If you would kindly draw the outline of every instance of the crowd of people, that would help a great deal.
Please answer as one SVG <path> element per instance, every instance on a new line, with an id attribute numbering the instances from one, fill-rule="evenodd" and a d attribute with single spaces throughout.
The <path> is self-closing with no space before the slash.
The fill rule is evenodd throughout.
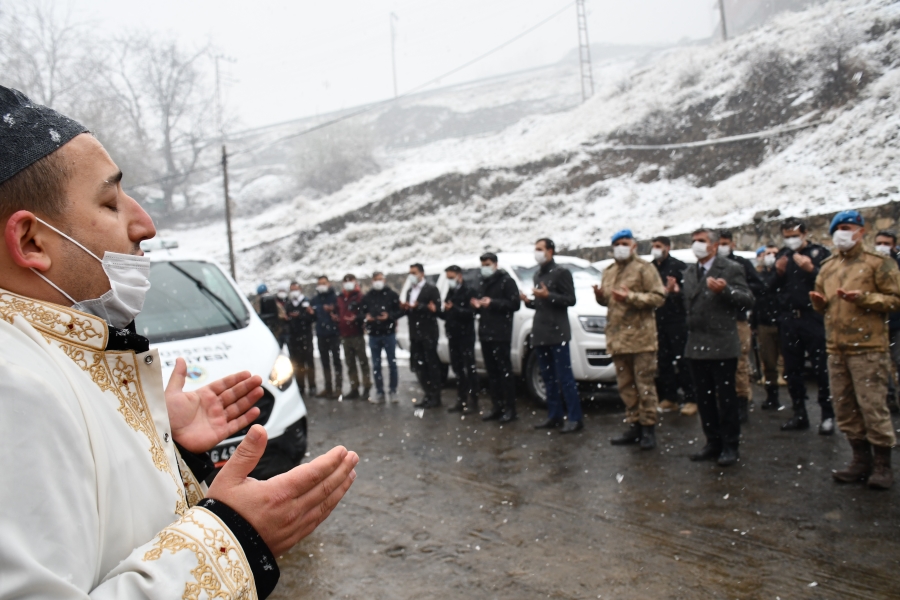
<path id="1" fill-rule="evenodd" d="M 867 481 L 871 488 L 891 487 L 890 449 L 895 445 L 890 413 L 897 410 L 894 380 L 900 357 L 900 275 L 896 233 L 878 231 L 873 252 L 863 247 L 864 220 L 856 210 L 837 214 L 830 229 L 836 254 L 809 239 L 805 222 L 792 216 L 781 223 L 782 248 L 772 243 L 756 250 L 756 262 L 736 254 L 732 232 L 703 229 L 693 232 L 691 249 L 698 262 L 690 266 L 671 255 L 671 240 L 663 235 L 652 239 L 651 262 L 639 258 L 633 232 L 624 229 L 612 236 L 613 261 L 594 290 L 597 303 L 607 307 L 606 345 L 615 365 L 618 391 L 626 407 L 627 430 L 609 442 L 650 450 L 656 447 L 655 427 L 661 412 L 677 411 L 688 417 L 699 413 L 707 444 L 691 460 L 714 460 L 724 467 L 738 462 L 741 428 L 752 412 L 752 362 L 766 394 L 761 410 L 784 410 L 779 394 L 780 378 L 786 383 L 791 412 L 780 428 L 786 432 L 810 429 L 806 377 L 809 370 L 815 376 L 819 409 L 818 434 L 831 436 L 837 427 L 847 436 L 854 453 L 850 466 L 833 474 L 837 482 Z M 255 303 L 262 317 L 290 351 L 302 392 L 325 398 L 368 398 L 372 403 L 397 402 L 396 322 L 408 317 L 411 364 L 425 390 L 421 408 L 441 406 L 441 367 L 437 352 L 440 319 L 444 320 L 451 365 L 457 381 L 457 400 L 448 410 L 466 415 L 478 412 L 479 380 L 475 364 L 475 340 L 480 341 L 492 405 L 481 418 L 506 423 L 516 419 L 516 390 L 510 357 L 513 313 L 523 305 L 536 310 L 530 343 L 537 356 L 547 396 L 548 416 L 537 428 L 559 428 L 565 434 L 583 429 L 581 402 L 571 366 L 568 309 L 576 303 L 572 274 L 554 261 L 555 243 L 544 237 L 535 244 L 536 269 L 531 294 L 520 291 L 492 253 L 482 255 L 481 282 L 476 290 L 464 280 L 462 269 L 454 264 L 445 269 L 449 289 L 444 298 L 426 279 L 422 264 L 411 265 L 405 299 L 386 286 L 383 273 L 374 273 L 370 290 L 363 295 L 355 275 L 346 275 L 338 295 L 325 275 L 318 280 L 314 298 L 305 297 L 299 284 L 283 282 L 273 295 L 262 285 Z M 317 392 L 313 354 L 314 328 L 325 376 L 325 389 Z M 363 333 L 368 333 L 376 392 L 372 396 Z M 342 395 L 341 345 L 351 383 L 349 393 Z M 386 355 L 390 377 L 386 395 L 382 375 L 382 354 Z"/>

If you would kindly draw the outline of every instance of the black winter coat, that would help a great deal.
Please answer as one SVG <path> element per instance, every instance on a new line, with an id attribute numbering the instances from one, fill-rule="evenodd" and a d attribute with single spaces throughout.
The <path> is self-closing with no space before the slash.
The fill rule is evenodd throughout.
<path id="1" fill-rule="evenodd" d="M 779 309 L 777 292 L 774 288 L 773 283 L 777 275 L 774 266 L 770 269 L 765 269 L 757 272 L 764 285 L 764 289 L 761 295 L 757 295 L 752 314 L 752 324 L 754 327 L 760 325 L 773 326 L 777 326 L 778 322 Z"/>
<path id="2" fill-rule="evenodd" d="M 658 330 L 669 328 L 686 328 L 686 315 L 684 301 L 681 292 L 667 294 L 664 305 L 656 310 L 655 316 Z M 669 256 L 661 262 L 653 261 L 654 266 L 656 267 L 663 285 L 667 285 L 667 277 L 671 276 L 675 278 L 680 288 L 683 288 L 683 272 L 687 265 L 676 258 Z"/>
<path id="3" fill-rule="evenodd" d="M 494 274 L 483 280 L 477 294 L 477 298 L 491 298 L 490 306 L 476 310 L 480 317 L 478 332 L 480 341 L 497 342 L 511 342 L 513 325 L 513 313 L 519 310 L 521 303 L 518 287 L 509 275 L 503 270 L 497 270 Z"/>
<path id="4" fill-rule="evenodd" d="M 759 298 L 765 291 L 765 285 L 763 281 L 760 277 L 753 262 L 746 258 L 736 255 L 732 252 L 727 258 L 741 265 L 744 271 L 745 279 L 748 287 L 755 298 Z M 748 321 L 747 310 L 743 310 L 738 313 L 737 317 L 738 321 Z"/>
<path id="5" fill-rule="evenodd" d="M 313 298 L 311 303 L 315 310 L 317 318 L 316 323 L 316 334 L 318 338 L 323 338 L 339 336 L 340 334 L 338 322 L 332 319 L 331 314 L 338 315 L 337 297 L 336 293 L 331 289 L 324 293 L 318 293 Z M 332 307 L 330 311 L 326 310 L 325 306 Z"/>
<path id="6" fill-rule="evenodd" d="M 307 308 L 311 306 L 310 299 L 305 297 L 301 299 L 300 303 L 295 306 L 292 300 L 289 299 L 283 302 L 283 307 L 288 318 L 287 323 L 287 333 L 291 339 L 312 339 L 313 335 L 313 325 L 317 320 L 317 314 L 309 314 Z"/>
<path id="7" fill-rule="evenodd" d="M 381 290 L 371 289 L 364 295 L 361 306 L 361 311 L 365 320 L 365 326 L 368 334 L 377 336 L 394 334 L 396 329 L 396 322 L 403 314 L 400 308 L 399 295 L 390 288 L 386 287 Z M 388 313 L 388 319 L 383 321 L 376 320 L 383 313 Z M 370 321 L 366 318 L 371 315 L 374 320 Z"/>
<path id="8" fill-rule="evenodd" d="M 571 329 L 568 316 L 568 308 L 575 305 L 576 299 L 573 277 L 570 271 L 551 260 L 540 267 L 536 272 L 533 279 L 535 290 L 542 284 L 551 292 L 548 297 L 527 302 L 526 306 L 535 310 L 532 332 L 532 347 L 556 345 L 568 342 L 571 338 Z"/>
<path id="9" fill-rule="evenodd" d="M 822 315 L 814 311 L 808 293 L 815 290 L 815 282 L 820 270 L 821 263 L 831 255 L 830 251 L 818 244 L 808 243 L 807 246 L 796 252 L 809 257 L 812 261 L 814 266 L 813 271 L 808 273 L 799 267 L 793 260 L 794 251 L 784 247 L 776 254 L 776 261 L 784 256 L 788 257 L 786 268 L 783 276 L 776 275 L 769 288 L 776 291 L 778 300 L 779 319 L 790 319 L 792 312 L 797 310 L 813 315 L 818 321 L 824 321 Z"/>
<path id="10" fill-rule="evenodd" d="M 445 331 L 448 338 L 467 337 L 475 338 L 475 310 L 471 305 L 471 301 L 476 295 L 475 291 L 464 283 L 448 291 L 445 298 L 445 303 L 451 302 L 453 307 L 438 314 L 445 322 Z"/>
<path id="11" fill-rule="evenodd" d="M 438 317 L 437 313 L 441 311 L 442 304 L 440 294 L 436 286 L 429 283 L 425 283 L 416 301 L 416 306 L 404 311 L 408 319 L 410 341 L 428 340 L 435 341 L 439 339 Z M 427 305 L 433 302 L 438 312 L 431 312 Z M 406 292 L 406 302 L 409 303 L 411 289 Z"/>

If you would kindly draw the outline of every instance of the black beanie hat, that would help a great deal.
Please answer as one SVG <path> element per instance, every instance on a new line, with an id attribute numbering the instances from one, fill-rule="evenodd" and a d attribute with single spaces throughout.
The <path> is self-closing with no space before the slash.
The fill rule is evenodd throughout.
<path id="1" fill-rule="evenodd" d="M 78 135 L 88 131 L 83 125 L 48 108 L 34 103 L 19 91 L 0 86 L 0 183 L 4 182 L 44 157 L 55 151 Z"/>

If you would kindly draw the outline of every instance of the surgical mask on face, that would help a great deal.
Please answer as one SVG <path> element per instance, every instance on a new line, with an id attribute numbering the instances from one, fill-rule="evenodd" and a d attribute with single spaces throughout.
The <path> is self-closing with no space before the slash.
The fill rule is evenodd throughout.
<path id="1" fill-rule="evenodd" d="M 652 248 L 651 251 L 651 255 L 654 260 L 661 260 L 663 257 L 664 250 L 660 248 Z"/>
<path id="2" fill-rule="evenodd" d="M 483 278 L 488 278 L 492 276 L 497 269 L 493 266 L 482 266 L 480 270 Z"/>
<path id="3" fill-rule="evenodd" d="M 776 256 L 773 254 L 766 254 L 763 259 L 763 263 L 765 267 L 770 268 L 774 266 L 776 262 Z"/>
<path id="4" fill-rule="evenodd" d="M 857 243 L 857 241 L 853 239 L 855 233 L 854 231 L 838 230 L 834 232 L 832 239 L 836 248 L 841 251 L 846 251 L 852 249 Z"/>
<path id="5" fill-rule="evenodd" d="M 732 251 L 730 246 L 720 245 L 717 250 L 717 256 L 719 257 L 726 258 L 730 256 Z"/>
<path id="6" fill-rule="evenodd" d="M 414 286 L 418 285 L 419 281 L 418 277 L 414 274 L 410 273 L 407 278 L 407 280 L 410 286 Z"/>
<path id="7" fill-rule="evenodd" d="M 321 294 L 327 293 L 328 289 L 330 288 L 326 285 L 317 285 L 316 287 L 316 291 Z"/>
<path id="8" fill-rule="evenodd" d="M 879 244 L 874 247 L 877 252 L 887 256 L 891 254 L 892 247 L 888 244 Z"/>
<path id="9" fill-rule="evenodd" d="M 141 311 L 150 286 L 149 277 L 150 257 L 117 253 L 105 251 L 102 260 L 79 242 L 39 218 L 38 221 L 74 244 L 100 262 L 110 282 L 110 290 L 98 298 L 77 302 L 65 292 L 41 273 L 33 268 L 31 270 L 73 303 L 71 308 L 99 317 L 115 328 L 126 328 Z"/>
<path id="10" fill-rule="evenodd" d="M 613 247 L 613 255 L 615 260 L 620 262 L 626 260 L 631 257 L 632 251 L 631 246 L 618 245 Z"/>
<path id="11" fill-rule="evenodd" d="M 803 242 L 802 236 L 796 236 L 784 238 L 785 246 L 793 251 L 797 250 L 802 246 Z"/>
<path id="12" fill-rule="evenodd" d="M 289 295 L 287 291 L 278 291 L 276 295 L 280 300 L 284 300 L 288 298 L 288 294 Z"/>
<path id="13" fill-rule="evenodd" d="M 301 292 L 298 290 L 293 290 L 289 292 L 289 295 L 290 299 L 295 300 L 299 300 L 301 296 Z"/>
<path id="14" fill-rule="evenodd" d="M 377 281 L 373 281 L 372 286 L 374 290 L 379 291 L 384 289 L 385 283 L 383 280 L 375 280 Z"/>
<path id="15" fill-rule="evenodd" d="M 458 282 L 455 278 L 453 279 L 448 279 L 448 288 L 452 290 L 456 288 L 458 284 Z"/>
<path id="16" fill-rule="evenodd" d="M 694 241 L 691 246 L 691 249 L 693 253 L 698 260 L 702 260 L 708 257 L 709 253 L 708 244 L 704 242 L 700 241 Z"/>
<path id="17" fill-rule="evenodd" d="M 349 292 L 354 290 L 356 286 L 355 282 L 351 281 L 348 281 L 343 283 L 343 289 Z"/>
<path id="18" fill-rule="evenodd" d="M 547 256 L 545 252 L 536 250 L 534 253 L 535 259 L 538 265 L 542 265 L 548 262 Z"/>

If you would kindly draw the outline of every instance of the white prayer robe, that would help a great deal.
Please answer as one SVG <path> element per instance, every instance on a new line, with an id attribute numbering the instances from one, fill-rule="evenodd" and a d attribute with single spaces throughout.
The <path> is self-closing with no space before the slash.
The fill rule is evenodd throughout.
<path id="1" fill-rule="evenodd" d="M 237 538 L 215 514 L 196 505 L 206 492 L 181 460 L 171 438 L 158 353 L 105 351 L 109 331 L 104 321 L 90 315 L 0 290 L 0 598 L 130 599 L 219 598 L 257 598 L 253 574 Z"/>

